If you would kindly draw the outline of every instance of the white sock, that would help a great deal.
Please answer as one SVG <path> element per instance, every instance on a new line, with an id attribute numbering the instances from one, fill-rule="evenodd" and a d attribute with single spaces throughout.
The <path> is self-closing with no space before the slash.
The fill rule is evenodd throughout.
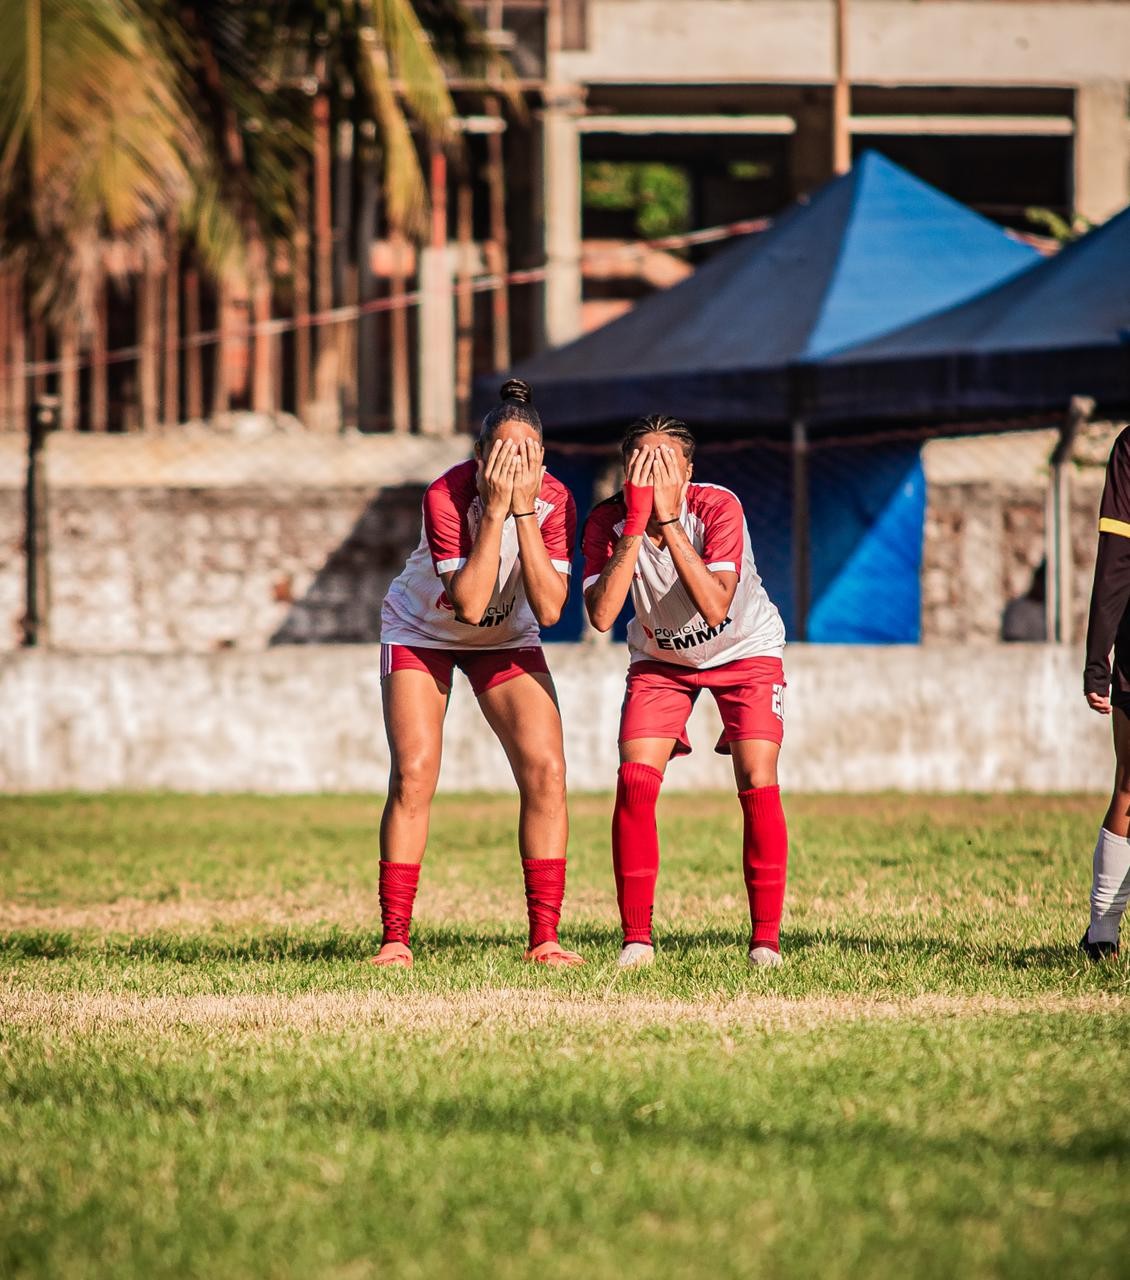
<path id="1" fill-rule="evenodd" d="M 1094 852 L 1088 940 L 1094 942 L 1117 942 L 1120 922 L 1130 896 L 1130 840 L 1113 834 L 1102 827 Z"/>

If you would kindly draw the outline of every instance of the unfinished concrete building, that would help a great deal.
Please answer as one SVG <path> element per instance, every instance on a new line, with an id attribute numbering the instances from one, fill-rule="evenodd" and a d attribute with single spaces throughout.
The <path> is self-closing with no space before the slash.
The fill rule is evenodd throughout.
<path id="1" fill-rule="evenodd" d="M 477 0 L 467 6 L 514 66 L 517 92 L 508 103 L 496 85 L 452 78 L 463 138 L 430 164 L 436 210 L 429 243 L 416 248 L 388 242 L 371 174 L 351 162 L 348 129 L 321 122 L 334 157 L 323 176 L 332 246 L 283 262 L 265 326 L 251 299 L 219 298 L 190 271 L 162 286 L 177 266 L 150 262 L 122 289 L 123 263 L 99 324 L 76 353 L 75 338 L 42 331 L 17 336 L 9 288 L 0 361 L 6 367 L 0 421 L 22 429 L 28 398 L 49 390 L 61 395 L 64 428 L 129 431 L 242 408 L 293 413 L 310 429 L 450 433 L 466 421 L 471 378 L 612 318 L 648 290 L 677 280 L 739 224 L 756 224 L 850 165 L 852 154 L 872 146 L 948 193 L 1002 222 L 1037 232 L 1028 211 L 1099 222 L 1130 201 L 1130 3 L 1102 0 Z M 648 248 L 641 211 L 597 200 L 592 165 L 620 172 L 658 163 L 682 185 L 679 231 L 718 230 Z M 308 315 L 328 305 L 338 319 L 320 329 Z M 37 362 L 31 380 L 13 375 L 28 359 Z"/>

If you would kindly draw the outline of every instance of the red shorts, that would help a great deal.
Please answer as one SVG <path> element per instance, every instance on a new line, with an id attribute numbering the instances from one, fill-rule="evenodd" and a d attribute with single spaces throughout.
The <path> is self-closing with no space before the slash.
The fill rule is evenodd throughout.
<path id="1" fill-rule="evenodd" d="M 541 646 L 508 649 L 454 650 L 381 643 L 381 679 L 398 670 L 421 670 L 430 674 L 436 683 L 450 691 L 456 666 L 467 675 L 476 697 L 495 687 L 524 674 L 550 674 Z"/>
<path id="2" fill-rule="evenodd" d="M 780 745 L 783 739 L 783 691 L 786 685 L 781 659 L 763 657 L 738 660 L 713 668 L 701 670 L 647 659 L 630 665 L 619 731 L 620 743 L 640 738 L 675 738 L 674 755 L 690 754 L 691 748 L 686 732 L 687 720 L 701 690 L 709 689 L 716 701 L 725 728 L 714 750 L 722 754 L 730 754 L 729 743 L 751 739 L 768 740 Z"/>

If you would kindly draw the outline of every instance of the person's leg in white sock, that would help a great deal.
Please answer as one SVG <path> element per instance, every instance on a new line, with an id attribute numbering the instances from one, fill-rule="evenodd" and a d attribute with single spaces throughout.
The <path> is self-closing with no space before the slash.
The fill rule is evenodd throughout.
<path id="1" fill-rule="evenodd" d="M 1100 830 L 1094 853 L 1088 941 L 1092 943 L 1106 942 L 1115 943 L 1118 939 L 1120 922 L 1130 896 L 1130 838 L 1115 835 L 1105 828 Z"/>
<path id="2" fill-rule="evenodd" d="M 1112 714 L 1116 770 L 1111 800 L 1100 831 L 1093 857 L 1090 922 L 1084 938 L 1084 945 L 1117 944 L 1119 927 L 1130 893 L 1130 762 L 1130 717 L 1116 706 Z"/>

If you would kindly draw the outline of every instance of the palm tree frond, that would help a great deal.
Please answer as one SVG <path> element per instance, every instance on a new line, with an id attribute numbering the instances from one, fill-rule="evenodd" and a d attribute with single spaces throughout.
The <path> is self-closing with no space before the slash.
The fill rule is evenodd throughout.
<path id="1" fill-rule="evenodd" d="M 401 92 L 410 110 L 431 136 L 444 137 L 456 112 L 443 67 L 420 21 L 410 0 L 373 0 L 372 7 L 375 28 Z"/>
<path id="2" fill-rule="evenodd" d="M 364 65 L 375 107 L 383 146 L 385 200 L 389 222 L 394 227 L 410 234 L 422 234 L 426 228 L 428 205 L 427 190 L 415 143 L 389 79 L 388 66 L 379 50 L 374 50 Z"/>

